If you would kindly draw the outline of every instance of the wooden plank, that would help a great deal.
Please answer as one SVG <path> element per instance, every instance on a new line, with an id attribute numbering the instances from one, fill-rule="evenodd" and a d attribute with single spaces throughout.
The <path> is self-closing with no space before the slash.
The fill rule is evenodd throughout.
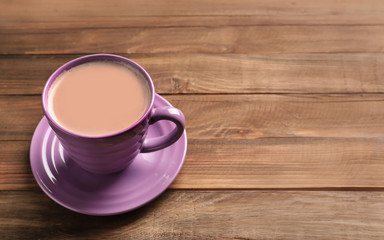
<path id="1" fill-rule="evenodd" d="M 181 173 L 173 184 L 171 188 L 190 189 L 273 189 L 296 188 L 384 188 L 384 182 L 382 157 L 384 153 L 382 138 L 269 138 L 260 139 L 238 140 L 217 139 L 213 140 L 200 140 L 190 139 L 188 147 L 187 159 Z"/>
<path id="2" fill-rule="evenodd" d="M 368 24 L 384 24 L 384 8 L 380 0 L 369 0 L 362 2 L 358 0 L 347 1 L 349 0 L 335 1 L 329 0 L 319 1 L 313 0 L 279 1 L 262 0 L 256 1 L 240 0 L 235 2 L 228 0 L 218 2 L 213 0 L 203 1 L 204 0 L 190 1 L 164 0 L 158 1 L 152 0 L 143 2 L 119 0 L 114 1 L 113 4 L 105 2 L 96 3 L 90 0 L 82 1 L 71 0 L 63 2 L 54 2 L 43 0 L 32 1 L 22 0 L 5 2 L 0 9 L 0 28 L 14 29 L 19 28 L 61 28 L 108 27 L 113 26 L 117 27 L 138 26 L 201 26 L 265 24 L 347 24 L 355 25 Z"/>
<path id="3" fill-rule="evenodd" d="M 384 55 L 380 53 L 353 53 L 351 54 L 298 54 L 276 55 L 238 54 L 229 55 L 191 54 L 172 54 L 147 56 L 143 55 L 120 54 L 137 62 L 145 68 L 151 75 L 158 93 L 164 94 L 189 93 L 307 93 L 384 93 L 384 70 L 380 66 L 384 65 Z M 0 59 L 0 94 L 41 94 L 44 85 L 49 76 L 61 65 L 82 55 L 34 55 L 30 56 L 20 55 L 12 56 L 2 55 Z"/>
<path id="4" fill-rule="evenodd" d="M 344 187 L 384 187 L 384 165 L 381 160 L 384 153 L 383 137 L 384 129 L 383 121 L 384 105 L 383 95 L 267 95 L 213 95 L 165 96 L 169 101 L 185 113 L 189 143 L 187 159 L 182 172 L 172 186 L 174 188 L 273 188 Z M 0 144 L 3 168 L 1 178 L 3 189 L 24 189 L 32 187 L 26 183 L 32 179 L 29 171 L 28 156 L 28 147 L 33 131 L 42 115 L 39 96 L 0 97 L 0 140 L 26 140 L 26 142 L 4 141 Z"/>
<path id="5" fill-rule="evenodd" d="M 199 27 L 168 27 L 164 28 L 146 27 L 76 29 L 48 30 L 50 29 L 5 30 L 0 33 L 0 54 L 66 54 L 89 53 L 126 53 L 130 54 L 139 53 L 144 54 L 187 53 L 236 54 L 265 54 L 310 53 L 345 53 L 368 52 L 383 52 L 384 46 L 384 26 L 380 25 L 372 26 L 363 26 L 322 25 L 318 26 L 251 26 Z"/>
<path id="6" fill-rule="evenodd" d="M 0 192 L 0 236 L 2 240 L 13 239 L 113 239 L 264 239 L 347 239 L 353 240 L 362 239 L 384 239 L 384 192 L 311 191 L 167 191 L 154 201 L 143 207 L 132 212 L 116 216 L 106 217 L 95 217 L 78 214 L 70 211 L 58 205 L 49 199 L 41 192 Z"/>
<path id="7" fill-rule="evenodd" d="M 384 188 L 384 165 L 382 158 L 384 151 L 384 144 L 381 138 L 269 138 L 242 140 L 224 139 L 200 140 L 189 138 L 187 156 L 181 172 L 170 187 L 174 189 L 245 189 L 324 188 Z M 38 188 L 30 170 L 29 161 L 29 141 L 0 141 L 0 190 L 28 190 Z"/>
<path id="8" fill-rule="evenodd" d="M 29 153 L 30 141 L 0 141 L 0 190 L 34 189 L 38 189 L 37 184 L 32 174 L 29 161 Z"/>
<path id="9" fill-rule="evenodd" d="M 384 96 L 380 94 L 332 95 L 315 95 L 311 94 L 293 95 L 282 95 L 266 94 L 264 95 L 211 95 L 167 96 L 171 103 L 185 113 L 190 138 L 199 139 L 244 139 L 267 138 L 307 137 L 354 138 L 380 138 L 384 136 L 384 125 L 382 121 L 384 113 Z"/>
<path id="10" fill-rule="evenodd" d="M 287 95 L 264 94 L 260 95 L 175 95 L 165 96 L 174 106 L 182 110 L 186 116 L 188 134 L 189 138 L 198 139 L 239 139 L 303 137 L 356 138 L 382 138 L 384 134 L 384 96 L 380 94 L 371 94 L 323 95 L 319 94 Z M 43 115 L 40 96 L 1 96 L 0 101 L 0 140 L 30 140 L 35 127 Z"/>
<path id="11" fill-rule="evenodd" d="M 19 97 L 0 97 L 0 140 L 31 140 L 33 132 L 41 118 L 44 116 L 41 104 L 41 96 L 33 96 L 29 97 L 25 96 Z"/>

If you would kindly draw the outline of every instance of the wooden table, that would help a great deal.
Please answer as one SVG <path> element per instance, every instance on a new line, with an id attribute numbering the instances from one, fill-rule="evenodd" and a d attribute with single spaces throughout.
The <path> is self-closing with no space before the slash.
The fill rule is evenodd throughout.
<path id="1" fill-rule="evenodd" d="M 281 239 L 384 239 L 384 2 L 377 0 L 328 0 L 256 1 L 240 0 L 202 1 L 154 0 L 137 2 L 122 0 L 111 1 L 71 0 L 64 1 L 28 0 L 8 1 L 2 0 L 0 7 L 0 239 Z M 33 132 L 42 115 L 40 96 L 45 82 L 53 71 L 68 60 L 90 53 L 114 53 L 133 59 L 147 69 L 154 81 L 158 93 L 184 112 L 187 120 L 188 152 L 182 171 L 167 191 L 149 204 L 137 210 L 117 216 L 97 217 L 79 214 L 61 207 L 46 196 L 38 186 L 31 173 L 28 153 Z"/>

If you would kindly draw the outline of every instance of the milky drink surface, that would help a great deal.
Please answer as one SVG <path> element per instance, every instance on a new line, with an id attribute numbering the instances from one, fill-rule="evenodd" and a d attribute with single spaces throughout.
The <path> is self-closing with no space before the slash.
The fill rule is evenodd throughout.
<path id="1" fill-rule="evenodd" d="M 147 81 L 138 72 L 128 65 L 123 63 L 110 61 L 94 61 L 74 67 L 60 75 L 51 86 L 48 95 L 48 110 L 53 119 L 62 127 L 67 130 L 74 133 L 87 136 L 102 136 L 117 133 L 128 128 L 138 121 L 146 111 L 150 102 L 150 90 Z"/>

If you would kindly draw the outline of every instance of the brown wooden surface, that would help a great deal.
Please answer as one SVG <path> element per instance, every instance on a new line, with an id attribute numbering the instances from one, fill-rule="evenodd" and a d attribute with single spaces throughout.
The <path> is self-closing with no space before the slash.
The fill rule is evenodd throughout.
<path id="1" fill-rule="evenodd" d="M 164 96 L 186 114 L 189 145 L 188 154 L 182 171 L 172 187 L 177 188 L 303 188 L 340 187 L 384 187 L 384 163 L 381 159 L 384 153 L 384 144 L 382 140 L 384 136 L 384 99 L 380 94 L 357 95 L 291 95 L 263 94 L 259 95 L 176 95 Z M 10 142 L 4 142 L 3 161 L 4 166 L 14 166 L 5 172 L 0 189 L 24 189 L 29 186 L 24 184 L 32 178 L 28 165 L 24 164 L 28 149 L 22 140 L 29 141 L 37 124 L 42 116 L 40 96 L 8 96 L 0 97 L 1 115 L 1 140 L 19 140 Z"/>
<path id="2" fill-rule="evenodd" d="M 185 26 L 220 26 L 243 25 L 316 25 L 323 24 L 332 25 L 336 24 L 351 25 L 384 24 L 383 7 L 380 0 L 367 0 L 363 2 L 359 0 L 325 0 L 321 1 L 313 0 L 297 0 L 293 1 L 267 0 L 250 1 L 246 0 L 239 0 L 235 3 L 231 0 L 225 0 L 218 2 L 214 0 L 179 1 L 175 0 L 151 0 L 139 2 L 116 0 L 112 3 L 101 1 L 86 0 L 82 1 L 70 0 L 63 2 L 54 2 L 47 0 L 36 0 L 31 3 L 27 0 L 20 0 L 16 1 L 4 1 L 0 10 L 1 22 L 0 22 L 2 30 L 15 29 L 26 29 L 30 27 L 36 27 L 58 29 L 72 27 L 72 28 L 127 27 L 148 26 L 152 27 Z"/>
<path id="3" fill-rule="evenodd" d="M 168 190 L 157 199 L 140 209 L 123 215 L 104 217 L 97 217 L 87 216 L 72 212 L 59 206 L 44 195 L 41 191 L 33 192 L 2 192 L 0 200 L 0 239 L 15 239 L 9 236 L 22 236 L 16 239 L 193 239 L 353 239 L 384 239 L 383 221 L 384 217 L 379 210 L 384 208 L 384 192 L 374 192 L 360 191 L 356 192 L 330 191 L 189 191 L 176 191 Z"/>
<path id="4" fill-rule="evenodd" d="M 169 27 L 165 28 L 151 27 L 98 28 L 82 29 L 63 29 L 59 31 L 47 29 L 8 30 L 3 32 L 0 39 L 0 54 L 58 54 L 91 53 L 97 52 L 106 53 L 153 54 L 180 53 L 233 54 L 255 53 L 264 54 L 319 53 L 333 53 L 384 52 L 384 26 L 380 25 L 358 26 L 333 25 L 303 26 L 290 25 L 288 26 L 243 26 L 197 27 Z"/>
<path id="5" fill-rule="evenodd" d="M 384 142 L 384 2 L 376 0 L 362 1 L 357 0 L 233 1 L 179 1 L 175 0 L 145 1 L 92 1 L 0 0 L 0 239 L 288 239 L 384 239 Z M 94 217 L 74 213 L 53 202 L 40 189 L 33 178 L 29 164 L 29 145 L 34 130 L 42 115 L 40 96 L 45 81 L 54 70 L 66 62 L 85 53 L 115 53 L 131 58 L 146 68 L 154 80 L 156 91 L 184 112 L 187 120 L 188 153 L 182 170 L 168 191 L 141 209 L 118 216 Z"/>
<path id="6" fill-rule="evenodd" d="M 148 71 L 154 80 L 157 92 L 161 94 L 172 94 L 181 93 L 185 94 L 210 93 L 339 93 L 384 93 L 384 69 L 380 66 L 384 65 L 384 54 L 380 53 L 319 54 L 289 54 L 285 55 L 239 54 L 181 54 L 156 54 L 147 56 L 135 54 L 120 54 L 138 62 Z M 0 55 L 0 94 L 41 94 L 45 81 L 55 69 L 64 63 L 82 55 L 49 55 L 37 56 L 15 55 L 17 56 Z M 22 66 L 23 71 L 19 71 Z"/>

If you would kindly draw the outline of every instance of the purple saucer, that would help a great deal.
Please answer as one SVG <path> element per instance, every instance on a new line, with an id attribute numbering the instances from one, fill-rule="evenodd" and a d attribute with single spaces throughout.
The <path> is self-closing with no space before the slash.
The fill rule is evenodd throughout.
<path id="1" fill-rule="evenodd" d="M 41 189 L 54 201 L 71 210 L 90 215 L 111 215 L 118 214 L 132 210 L 144 205 L 158 196 L 171 184 L 178 174 L 184 162 L 187 146 L 186 131 L 176 143 L 164 149 L 149 153 L 140 153 L 128 168 L 119 173 L 107 175 L 97 175 L 86 171 L 81 168 L 64 154 L 55 134 L 49 126 L 45 116 L 37 126 L 32 139 L 30 151 L 30 161 L 33 174 Z M 148 137 L 159 136 L 172 130 L 173 124 L 168 121 L 159 121 L 150 127 Z M 156 94 L 154 107 L 171 106 L 165 99 Z"/>

